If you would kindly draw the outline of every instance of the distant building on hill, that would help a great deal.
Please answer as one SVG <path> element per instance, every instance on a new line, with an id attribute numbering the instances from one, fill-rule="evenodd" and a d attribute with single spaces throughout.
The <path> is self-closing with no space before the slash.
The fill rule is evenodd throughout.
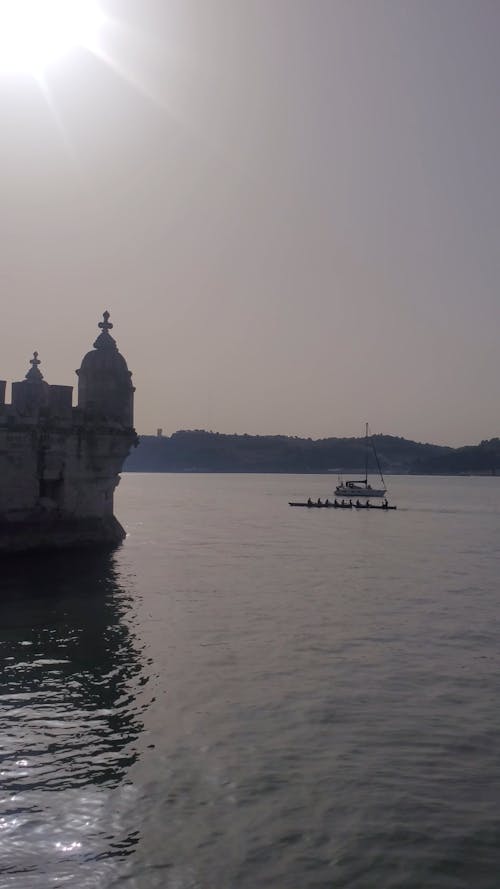
<path id="1" fill-rule="evenodd" d="M 137 439 L 133 424 L 133 387 L 130 372 L 110 333 L 109 313 L 105 312 L 99 325 L 100 331 L 92 350 L 85 355 L 78 371 L 78 406 L 72 407 L 72 386 L 48 385 L 41 374 L 38 353 L 34 351 L 25 380 L 13 383 L 11 404 L 5 403 L 6 381 L 0 381 L 0 552 L 118 544 L 126 534 L 113 513 L 113 497 L 123 463 Z"/>

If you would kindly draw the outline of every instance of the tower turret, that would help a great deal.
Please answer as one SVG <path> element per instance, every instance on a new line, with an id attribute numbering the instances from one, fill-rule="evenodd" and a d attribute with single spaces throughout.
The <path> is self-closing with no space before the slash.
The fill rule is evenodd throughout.
<path id="1" fill-rule="evenodd" d="M 25 376 L 25 380 L 12 383 L 12 406 L 19 415 L 26 416 L 37 416 L 40 410 L 47 407 L 49 400 L 49 385 L 44 381 L 43 376 L 39 369 L 40 361 L 36 350 L 30 362 L 31 366 Z"/>
<path id="2" fill-rule="evenodd" d="M 101 424 L 108 422 L 121 424 L 125 428 L 133 428 L 133 397 L 134 389 L 126 361 L 118 350 L 116 342 L 109 332 L 114 326 L 109 321 L 110 313 L 106 310 L 103 314 L 103 320 L 98 325 L 101 331 L 94 344 L 94 349 L 84 356 L 80 369 L 76 371 L 78 378 L 78 407 L 83 410 L 87 418 Z"/>

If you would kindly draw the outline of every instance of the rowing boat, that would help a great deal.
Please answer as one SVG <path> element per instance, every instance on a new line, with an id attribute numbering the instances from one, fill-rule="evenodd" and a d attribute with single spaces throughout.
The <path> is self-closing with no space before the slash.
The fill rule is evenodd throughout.
<path id="1" fill-rule="evenodd" d="M 318 508 L 331 508 L 348 509 L 352 509 L 354 505 L 350 503 L 344 504 L 329 502 L 321 502 L 319 503 L 315 501 L 313 502 L 289 502 L 289 505 L 295 507 Z"/>
<path id="2" fill-rule="evenodd" d="M 398 506 L 392 505 L 378 505 L 366 503 L 366 504 L 341 503 L 327 502 L 289 502 L 290 507 L 321 508 L 346 509 L 357 509 L 380 510 L 385 511 L 392 510 L 396 510 Z"/>

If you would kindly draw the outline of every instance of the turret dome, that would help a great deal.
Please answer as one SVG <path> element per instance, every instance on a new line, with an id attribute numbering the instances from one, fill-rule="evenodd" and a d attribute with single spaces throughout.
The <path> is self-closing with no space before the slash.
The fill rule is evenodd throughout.
<path id="1" fill-rule="evenodd" d="M 84 410 L 88 416 L 98 421 L 109 421 L 118 422 L 128 427 L 133 426 L 133 395 L 134 389 L 125 358 L 119 352 L 115 341 L 109 332 L 114 326 L 109 321 L 110 314 L 107 310 L 103 315 L 103 320 L 98 325 L 101 331 L 94 344 L 94 349 L 85 355 L 80 368 L 77 372 L 79 378 L 78 393 L 78 406 Z"/>

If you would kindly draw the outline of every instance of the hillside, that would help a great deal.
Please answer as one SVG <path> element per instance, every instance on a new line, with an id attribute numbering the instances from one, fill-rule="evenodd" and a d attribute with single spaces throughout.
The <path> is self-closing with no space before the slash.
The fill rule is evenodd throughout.
<path id="1" fill-rule="evenodd" d="M 412 469 L 413 472 L 421 474 L 500 474 L 500 438 L 494 438 L 488 441 L 483 441 L 478 445 L 452 449 L 447 453 L 440 453 L 423 455 L 417 459 Z"/>
<path id="2" fill-rule="evenodd" d="M 175 432 L 171 437 L 141 436 L 140 443 L 126 461 L 124 471 L 163 472 L 198 471 L 203 472 L 256 472 L 319 473 L 338 470 L 355 471 L 364 467 L 366 450 L 364 438 L 332 438 L 315 440 L 296 437 L 272 436 L 228 435 L 200 430 Z M 490 472 L 500 466 L 500 443 L 498 439 L 476 446 L 458 449 L 430 444 L 423 444 L 395 436 L 377 435 L 374 439 L 382 471 L 401 473 L 431 473 Z M 369 462 L 369 471 L 376 472 L 376 463 L 372 453 Z"/>

